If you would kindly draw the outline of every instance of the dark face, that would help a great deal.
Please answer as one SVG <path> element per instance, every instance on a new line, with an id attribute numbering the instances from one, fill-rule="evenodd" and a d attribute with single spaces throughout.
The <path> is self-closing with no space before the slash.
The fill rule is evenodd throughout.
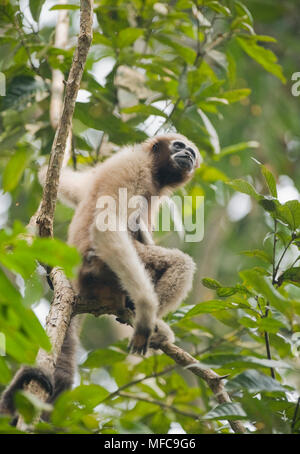
<path id="1" fill-rule="evenodd" d="M 191 172 L 194 170 L 196 162 L 196 151 L 190 146 L 181 141 L 174 140 L 170 145 L 171 158 L 177 168 L 183 171 L 184 170 Z"/>
<path id="2" fill-rule="evenodd" d="M 189 180 L 192 176 L 196 167 L 198 167 L 199 157 L 199 151 L 191 146 L 187 140 L 185 143 L 184 139 L 168 138 L 169 139 L 163 138 L 157 140 L 152 146 L 152 151 L 154 158 L 154 179 L 158 184 L 160 188 L 168 186 L 173 187 L 179 186 Z"/>

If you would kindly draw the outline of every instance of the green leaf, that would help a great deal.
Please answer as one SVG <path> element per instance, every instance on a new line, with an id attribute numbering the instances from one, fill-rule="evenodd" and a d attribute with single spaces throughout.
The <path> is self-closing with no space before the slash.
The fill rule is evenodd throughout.
<path id="1" fill-rule="evenodd" d="M 242 251 L 241 254 L 251 257 L 256 257 L 261 259 L 268 263 L 272 264 L 273 260 L 265 251 L 257 249 L 253 249 L 253 250 Z"/>
<path id="2" fill-rule="evenodd" d="M 246 390 L 250 393 L 254 393 L 264 391 L 272 392 L 281 391 L 285 392 L 286 388 L 283 386 L 276 380 L 256 370 L 251 369 L 241 373 L 231 380 L 226 384 L 226 389 L 230 392 L 238 391 L 242 388 Z"/>
<path id="3" fill-rule="evenodd" d="M 295 285 L 300 287 L 300 267 L 294 267 L 285 271 L 278 279 L 278 282 L 280 286 L 284 281 L 286 282 L 289 282 Z"/>
<path id="4" fill-rule="evenodd" d="M 239 37 L 236 37 L 236 41 L 247 54 L 261 65 L 263 68 L 277 77 L 284 83 L 286 83 L 286 79 L 283 74 L 281 66 L 277 62 L 277 58 L 274 53 L 270 50 L 258 45 L 256 41 L 248 38 L 248 37 L 240 35 Z"/>
<path id="5" fill-rule="evenodd" d="M 210 8 L 216 12 L 228 17 L 231 16 L 231 12 L 229 8 L 221 4 L 220 2 L 216 1 L 208 1 L 210 2 L 205 2 L 205 6 L 209 7 Z"/>
<path id="6" fill-rule="evenodd" d="M 270 193 L 273 197 L 277 198 L 277 194 L 276 181 L 274 176 L 273 175 L 266 166 L 262 165 L 261 166 L 261 170 L 270 191 Z"/>
<path id="7" fill-rule="evenodd" d="M 235 8 L 239 16 L 243 17 L 244 19 L 246 15 L 246 21 L 251 25 L 253 25 L 253 18 L 251 13 L 248 9 L 244 4 L 237 0 L 235 0 Z"/>
<path id="8" fill-rule="evenodd" d="M 220 153 L 220 145 L 218 135 L 214 127 L 209 119 L 199 107 L 197 110 L 204 124 L 209 136 L 210 142 L 214 151 L 215 155 Z"/>
<path id="9" fill-rule="evenodd" d="M 39 18 L 44 1 L 42 0 L 29 0 L 29 4 L 31 13 L 34 20 L 37 22 L 39 21 Z"/>
<path id="10" fill-rule="evenodd" d="M 189 98 L 189 94 L 188 80 L 187 71 L 183 71 L 179 78 L 178 91 L 178 93 L 181 99 L 185 100 Z"/>
<path id="11" fill-rule="evenodd" d="M 223 287 L 218 289 L 217 290 L 217 296 L 220 297 L 227 297 L 231 296 L 236 293 L 237 293 L 238 290 L 236 288 L 232 287 Z"/>
<path id="12" fill-rule="evenodd" d="M 3 384 L 8 384 L 12 378 L 10 369 L 8 367 L 4 358 L 0 356 L 0 383 Z M 0 345 L 0 352 L 1 352 L 2 345 Z M 0 340 L 0 344 L 1 344 L 1 338 Z"/>
<path id="13" fill-rule="evenodd" d="M 102 34 L 98 32 L 94 32 L 93 35 L 93 44 L 100 44 L 108 47 L 112 47 L 112 43 L 111 39 L 110 39 Z"/>
<path id="14" fill-rule="evenodd" d="M 142 104 L 139 104 L 134 106 L 125 108 L 123 108 L 121 112 L 130 114 L 133 113 L 137 113 L 145 115 L 145 117 L 147 117 L 151 115 L 160 116 L 166 118 L 167 118 L 167 115 L 162 111 L 154 106 Z"/>
<path id="15" fill-rule="evenodd" d="M 284 361 L 280 360 L 271 360 L 263 358 L 253 356 L 228 354 L 218 354 L 202 356 L 201 363 L 206 364 L 214 368 L 218 368 L 220 367 L 228 369 L 247 368 L 256 368 L 253 366 L 257 366 L 267 368 L 273 367 L 279 369 L 279 368 L 286 369 L 293 369 L 292 365 Z"/>
<path id="16" fill-rule="evenodd" d="M 34 406 L 27 398 L 22 391 L 18 391 L 15 395 L 14 398 L 15 404 L 18 411 L 23 417 L 25 422 L 28 424 L 32 421 L 37 413 L 37 411 Z"/>
<path id="17" fill-rule="evenodd" d="M 0 300 L 4 301 L 9 304 L 16 304 L 21 302 L 21 296 L 19 292 L 10 281 L 1 268 L 0 269 Z"/>
<path id="18" fill-rule="evenodd" d="M 190 47 L 184 46 L 180 44 L 174 40 L 178 37 L 174 34 L 166 35 L 167 34 L 163 34 L 159 33 L 161 34 L 155 34 L 154 37 L 156 40 L 172 49 L 172 54 L 177 56 L 176 57 L 180 56 L 186 63 L 193 65 L 194 62 L 196 58 L 196 52 L 192 49 Z M 162 49 L 161 52 L 163 52 Z"/>
<path id="19" fill-rule="evenodd" d="M 283 297 L 279 292 L 272 284 L 269 278 L 260 274 L 254 270 L 245 270 L 239 273 L 241 277 L 245 280 L 245 284 L 249 285 L 255 289 L 257 293 L 261 294 L 272 305 L 280 311 L 284 313 L 289 313 L 291 306 L 291 301 Z"/>
<path id="20" fill-rule="evenodd" d="M 255 141 L 250 141 L 248 142 L 243 142 L 232 145 L 222 148 L 222 149 L 219 155 L 215 156 L 215 159 L 219 160 L 225 156 L 242 151 L 246 150 L 247 149 L 255 148 L 259 147 L 259 143 Z"/>
<path id="21" fill-rule="evenodd" d="M 141 131 L 133 129 L 128 123 L 125 123 L 105 109 L 105 105 L 102 103 L 81 103 L 77 102 L 74 115 L 74 119 L 79 119 L 83 124 L 91 128 L 103 131 L 108 134 L 111 141 L 119 145 L 124 145 L 130 143 L 144 141 L 147 137 L 145 133 Z"/>
<path id="22" fill-rule="evenodd" d="M 122 30 L 121 30 L 118 36 L 118 40 L 117 40 L 119 48 L 123 48 L 129 46 L 135 42 L 137 38 L 143 35 L 143 30 L 138 28 L 127 28 Z"/>
<path id="23" fill-rule="evenodd" d="M 294 231 L 300 227 L 300 202 L 297 200 L 291 200 L 280 206 L 277 206 L 276 212 L 275 216 L 280 220 L 289 226 L 292 231 Z"/>
<path id="24" fill-rule="evenodd" d="M 253 197 L 258 201 L 262 199 L 262 196 L 256 192 L 256 191 L 252 185 L 246 181 L 241 179 L 236 179 L 225 183 L 234 189 L 235 190 L 249 195 Z"/>
<path id="25" fill-rule="evenodd" d="M 247 415 L 240 404 L 238 403 L 224 403 L 217 406 L 213 409 L 206 413 L 203 419 L 216 419 L 216 420 L 220 419 L 229 420 L 242 419 L 246 419 Z"/>
<path id="26" fill-rule="evenodd" d="M 202 284 L 206 287 L 210 289 L 217 289 L 221 287 L 221 285 L 217 280 L 209 278 L 203 278 L 202 280 Z"/>
<path id="27" fill-rule="evenodd" d="M 45 263 L 51 266 L 59 266 L 63 268 L 65 272 L 68 277 L 72 277 L 74 274 L 74 267 L 80 264 L 80 256 L 76 249 L 72 247 L 57 239 L 47 238 L 35 238 L 35 239 L 31 247 L 31 251 L 39 262 Z"/>
<path id="28" fill-rule="evenodd" d="M 19 391 L 16 395 L 15 400 L 16 406 L 18 410 L 24 418 L 25 422 L 30 423 L 38 412 L 47 411 L 51 411 L 53 405 L 47 404 L 49 403 L 44 402 L 34 395 L 29 392 L 25 391 Z"/>
<path id="29" fill-rule="evenodd" d="M 80 9 L 80 7 L 79 5 L 71 4 L 57 4 L 53 6 L 49 9 L 49 11 L 58 10 L 75 10 Z"/>
<path id="30" fill-rule="evenodd" d="M 269 42 L 276 43 L 277 41 L 277 39 L 271 36 L 267 35 L 259 35 L 256 34 L 252 35 L 244 35 L 245 38 L 251 40 L 255 42 Z"/>
<path id="31" fill-rule="evenodd" d="M 25 305 L 28 307 L 33 304 L 39 301 L 42 297 L 44 293 L 44 288 L 41 281 L 41 276 L 36 272 L 35 271 L 25 282 L 25 292 L 23 300 Z"/>
<path id="32" fill-rule="evenodd" d="M 47 351 L 51 351 L 51 344 L 47 334 L 34 312 L 31 309 L 26 308 L 19 314 L 22 318 L 22 323 L 28 335 L 36 344 L 42 348 Z"/>
<path id="33" fill-rule="evenodd" d="M 288 420 L 284 425 L 284 421 L 283 419 L 286 415 L 286 408 L 288 408 L 289 404 L 286 400 L 285 405 L 285 409 L 281 412 L 272 410 L 271 403 L 276 402 L 280 403 L 280 401 L 276 399 L 269 400 L 264 397 L 259 399 L 260 398 L 255 398 L 245 393 L 241 400 L 241 402 L 247 414 L 249 419 L 256 422 L 256 427 L 258 428 L 258 432 L 269 434 L 279 432 L 290 433 L 290 428 L 288 424 L 287 425 Z"/>
<path id="34" fill-rule="evenodd" d="M 259 204 L 261 205 L 264 210 L 271 213 L 277 217 L 277 214 L 274 214 L 277 212 L 277 208 L 281 206 L 280 205 L 278 201 L 272 197 L 264 196 L 260 201 L 259 199 Z"/>
<path id="35" fill-rule="evenodd" d="M 227 175 L 217 168 L 213 166 L 209 166 L 203 163 L 200 167 L 196 172 L 196 175 L 200 177 L 200 180 L 210 183 L 213 183 L 219 181 L 227 182 L 228 178 Z"/>
<path id="36" fill-rule="evenodd" d="M 222 98 L 226 99 L 231 104 L 239 101 L 247 97 L 251 94 L 251 91 L 252 90 L 244 88 L 246 89 L 238 89 L 225 92 L 222 93 Z"/>
<path id="37" fill-rule="evenodd" d="M 26 168 L 30 158 L 30 153 L 25 149 L 23 148 L 16 151 L 11 158 L 6 167 L 4 171 L 3 178 L 3 187 L 4 191 L 12 191 L 18 184 Z"/>
<path id="38" fill-rule="evenodd" d="M 83 364 L 83 367 L 96 368 L 103 367 L 107 367 L 117 362 L 123 361 L 126 357 L 125 353 L 120 352 L 110 349 L 97 349 L 97 350 L 90 352 L 86 360 Z"/>
<path id="39" fill-rule="evenodd" d="M 0 148 L 0 152 L 9 151 L 9 152 L 16 147 L 16 145 L 19 141 L 24 135 L 26 131 L 23 127 L 18 127 L 1 135 Z M 8 104 L 6 97 L 5 96 L 5 101 Z"/>
<path id="40" fill-rule="evenodd" d="M 72 390 L 66 392 L 59 396 L 59 397 L 55 403 L 54 409 L 51 415 L 51 420 L 53 424 L 60 426 L 67 426 L 81 420 L 82 416 L 91 413 L 95 406 L 99 405 L 108 395 L 108 391 L 101 386 L 93 384 L 89 385 L 81 385 Z"/>
<path id="41" fill-rule="evenodd" d="M 248 328 L 257 328 L 257 321 L 245 316 L 246 317 L 242 317 L 239 319 L 239 323 Z"/>
<path id="42" fill-rule="evenodd" d="M 281 329 L 279 328 L 285 328 L 285 325 L 281 322 L 280 321 L 270 317 L 263 317 L 265 318 L 258 319 L 257 322 L 258 326 L 261 330 L 266 331 L 272 333 L 279 333 L 277 332 Z"/>
<path id="43" fill-rule="evenodd" d="M 0 248 L 0 262 L 8 269 L 16 272 L 20 274 L 25 279 L 29 279 L 36 267 L 35 257 L 30 248 L 30 246 L 27 242 L 23 240 L 18 240 L 12 239 L 12 245 L 9 241 L 4 243 L 2 248 Z"/>
<path id="44" fill-rule="evenodd" d="M 221 311 L 231 309 L 236 309 L 241 306 L 241 304 L 228 301 L 218 300 L 209 300 L 211 301 L 199 303 L 186 313 L 183 319 L 193 317 L 201 314 Z M 249 307 L 245 305 L 244 307 Z"/>

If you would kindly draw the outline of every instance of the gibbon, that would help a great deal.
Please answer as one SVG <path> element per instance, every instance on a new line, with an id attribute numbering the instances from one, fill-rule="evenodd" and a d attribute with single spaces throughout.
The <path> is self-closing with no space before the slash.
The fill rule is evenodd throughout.
<path id="1" fill-rule="evenodd" d="M 74 283 L 75 290 L 83 297 L 101 301 L 99 295 L 103 286 L 118 290 L 124 298 L 124 303 L 134 311 L 133 334 L 130 344 L 131 353 L 145 354 L 148 347 L 158 348 L 161 343 L 167 341 L 174 342 L 174 334 L 168 325 L 162 320 L 163 316 L 177 308 L 191 289 L 195 265 L 191 257 L 177 249 L 170 249 L 155 245 L 152 236 L 153 223 L 159 207 L 159 199 L 163 196 L 168 195 L 191 179 L 201 160 L 197 147 L 183 135 L 175 134 L 158 135 L 141 144 L 126 147 L 95 167 L 81 172 L 75 172 L 68 168 L 62 169 L 57 197 L 64 203 L 76 209 L 69 228 L 68 243 L 77 247 L 83 258 L 82 266 Z M 58 362 L 53 383 L 46 377 L 40 382 L 49 391 L 53 387 L 52 394 L 48 401 L 53 402 L 62 391 L 71 387 L 75 368 L 74 356 L 77 335 L 76 317 L 70 323 Z M 0 402 L 0 410 L 10 413 L 14 412 L 12 393 L 30 380 L 30 372 L 33 368 L 24 368 L 24 374 L 19 372 L 4 393 Z M 141 200 L 147 203 L 140 204 L 134 230 L 129 228 L 129 219 L 137 213 L 132 207 L 123 215 L 124 209 L 120 195 L 120 190 L 126 190 L 127 200 Z M 39 174 L 41 185 L 45 182 L 46 168 L 42 168 Z M 110 217 L 113 228 L 107 228 L 106 221 Z M 38 374 L 32 374 L 32 379 L 39 379 Z"/>

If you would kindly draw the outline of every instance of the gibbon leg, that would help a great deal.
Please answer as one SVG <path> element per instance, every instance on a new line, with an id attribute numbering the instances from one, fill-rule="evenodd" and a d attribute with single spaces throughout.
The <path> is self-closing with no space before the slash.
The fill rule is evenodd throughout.
<path id="1" fill-rule="evenodd" d="M 74 319 L 72 319 L 67 331 L 65 337 L 60 354 L 57 360 L 54 375 L 54 389 L 51 395 L 48 400 L 49 403 L 53 403 L 56 399 L 62 392 L 71 388 L 73 383 L 74 376 L 76 367 L 76 349 L 78 342 L 79 318 L 77 317 Z"/>
<path id="2" fill-rule="evenodd" d="M 155 284 L 155 290 L 159 300 L 159 307 L 157 315 L 159 318 L 165 315 L 169 312 L 175 310 L 186 297 L 192 287 L 193 276 L 195 269 L 195 264 L 192 258 L 178 249 L 169 249 L 154 245 L 145 245 L 136 241 L 135 246 L 141 259 L 145 265 L 146 269 L 150 274 Z M 156 329 L 150 340 L 150 347 L 157 348 L 160 343 L 166 340 L 174 342 L 174 335 L 171 329 L 166 323 L 161 320 L 157 320 Z"/>
<path id="3" fill-rule="evenodd" d="M 141 259 L 145 265 L 146 268 L 151 275 L 155 283 L 155 290 L 159 299 L 158 317 L 162 317 L 168 313 L 175 310 L 186 297 L 192 287 L 193 276 L 195 269 L 195 264 L 192 258 L 188 255 L 177 249 L 169 249 L 154 245 L 145 245 L 135 240 L 135 246 Z"/>

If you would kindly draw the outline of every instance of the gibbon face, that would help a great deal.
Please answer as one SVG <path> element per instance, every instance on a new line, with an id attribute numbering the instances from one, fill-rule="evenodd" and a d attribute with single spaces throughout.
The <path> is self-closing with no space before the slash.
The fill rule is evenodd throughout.
<path id="1" fill-rule="evenodd" d="M 175 187 L 187 182 L 193 176 L 195 169 L 199 167 L 201 159 L 200 154 L 196 146 L 185 137 L 179 134 L 169 134 L 171 135 L 158 136 L 149 141 L 146 142 L 153 157 L 153 179 L 160 188 L 168 186 Z"/>

